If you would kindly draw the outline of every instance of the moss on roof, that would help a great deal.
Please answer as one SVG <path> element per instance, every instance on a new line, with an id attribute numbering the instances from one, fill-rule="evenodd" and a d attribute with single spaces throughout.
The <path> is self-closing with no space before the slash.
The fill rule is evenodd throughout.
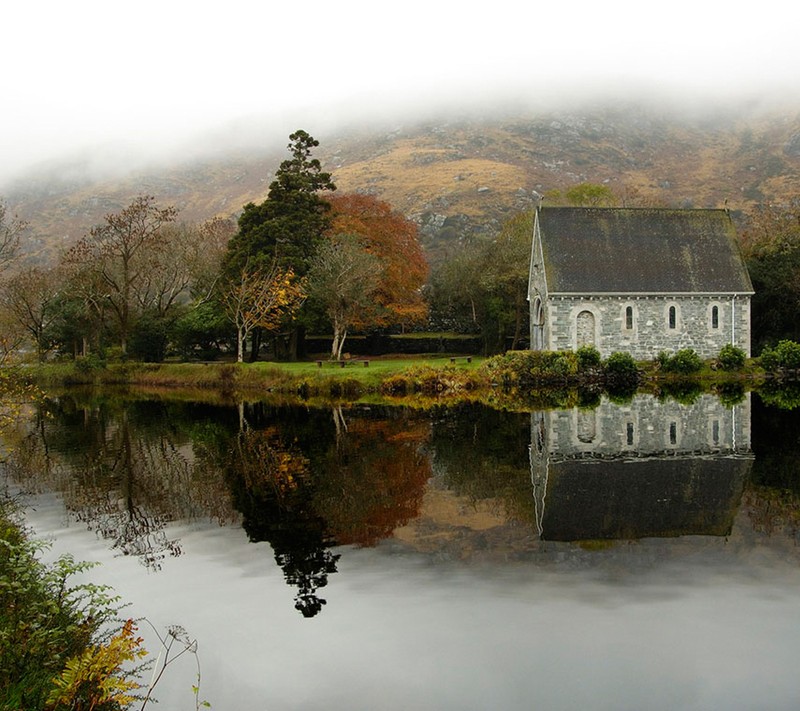
<path id="1" fill-rule="evenodd" d="M 751 293 L 752 286 L 740 252 L 733 224 L 726 210 L 694 210 L 627 208 L 582 208 L 542 207 L 538 214 L 548 289 L 552 293 Z"/>

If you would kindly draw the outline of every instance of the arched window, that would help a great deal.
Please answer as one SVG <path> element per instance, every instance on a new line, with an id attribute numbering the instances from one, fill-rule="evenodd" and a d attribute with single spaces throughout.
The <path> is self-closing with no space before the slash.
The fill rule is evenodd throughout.
<path id="1" fill-rule="evenodd" d="M 544 350 L 545 346 L 544 341 L 544 330 L 545 316 L 543 304 L 541 299 L 538 295 L 533 302 L 532 311 L 533 316 L 532 321 L 531 346 L 533 350 Z"/>
<path id="2" fill-rule="evenodd" d="M 627 306 L 625 310 L 625 327 L 628 331 L 633 329 L 633 306 Z"/>
<path id="3" fill-rule="evenodd" d="M 677 326 L 677 311 L 675 305 L 670 305 L 668 311 L 668 327 L 671 329 L 675 329 Z"/>
<path id="4" fill-rule="evenodd" d="M 711 311 L 711 329 L 719 329 L 719 308 L 717 305 L 713 305 Z"/>

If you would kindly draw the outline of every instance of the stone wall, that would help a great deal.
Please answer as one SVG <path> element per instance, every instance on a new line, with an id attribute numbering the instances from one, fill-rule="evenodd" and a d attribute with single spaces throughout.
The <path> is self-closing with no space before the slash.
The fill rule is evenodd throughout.
<path id="1" fill-rule="evenodd" d="M 653 360 L 661 350 L 673 353 L 684 348 L 692 348 L 703 358 L 715 357 L 724 345 L 732 343 L 750 355 L 750 297 L 732 297 L 721 295 L 708 297 L 701 296 L 687 297 L 552 297 L 547 301 L 545 315 L 545 348 L 549 350 L 574 350 L 582 343 L 591 342 L 592 334 L 585 334 L 586 324 L 594 324 L 593 342 L 604 358 L 616 351 L 629 352 L 636 360 Z M 670 309 L 674 309 L 674 319 L 670 318 Z M 629 319 L 625 312 L 631 310 Z M 594 317 L 587 318 L 586 311 Z"/>
<path id="2" fill-rule="evenodd" d="M 741 404 L 731 407 L 724 406 L 717 397 L 708 394 L 700 396 L 692 405 L 684 405 L 672 400 L 662 402 L 650 395 L 638 394 L 626 405 L 617 405 L 604 398 L 599 407 L 589 410 L 574 409 L 548 411 L 544 413 L 544 422 L 537 426 L 535 414 L 532 423 L 534 438 L 545 428 L 547 453 L 551 461 L 566 458 L 590 456 L 604 458 L 655 456 L 681 454 L 747 454 L 751 447 L 751 407 L 749 393 Z"/>

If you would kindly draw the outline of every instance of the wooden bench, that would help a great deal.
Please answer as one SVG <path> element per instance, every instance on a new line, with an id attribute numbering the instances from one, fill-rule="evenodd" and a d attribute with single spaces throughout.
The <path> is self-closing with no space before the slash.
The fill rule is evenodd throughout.
<path id="1" fill-rule="evenodd" d="M 350 363 L 362 363 L 364 367 L 368 367 L 371 362 L 367 359 L 360 359 L 358 360 L 349 360 L 333 361 L 331 364 L 338 363 L 341 368 L 343 368 Z M 324 361 L 320 360 L 316 360 L 316 365 L 319 369 L 323 367 Z"/>

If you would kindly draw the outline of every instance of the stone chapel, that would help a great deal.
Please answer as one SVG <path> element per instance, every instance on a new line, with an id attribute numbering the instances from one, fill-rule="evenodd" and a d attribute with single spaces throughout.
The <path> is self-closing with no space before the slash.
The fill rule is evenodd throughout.
<path id="1" fill-rule="evenodd" d="M 630 353 L 637 360 L 651 360 L 661 351 L 673 352 L 691 347 L 703 358 L 715 357 L 725 344 L 734 344 L 750 356 L 750 307 L 753 288 L 738 245 L 734 225 L 726 209 L 585 208 L 539 206 L 535 216 L 529 279 L 532 350 L 575 350 L 585 344 L 594 345 L 604 357 L 618 351 Z"/>

